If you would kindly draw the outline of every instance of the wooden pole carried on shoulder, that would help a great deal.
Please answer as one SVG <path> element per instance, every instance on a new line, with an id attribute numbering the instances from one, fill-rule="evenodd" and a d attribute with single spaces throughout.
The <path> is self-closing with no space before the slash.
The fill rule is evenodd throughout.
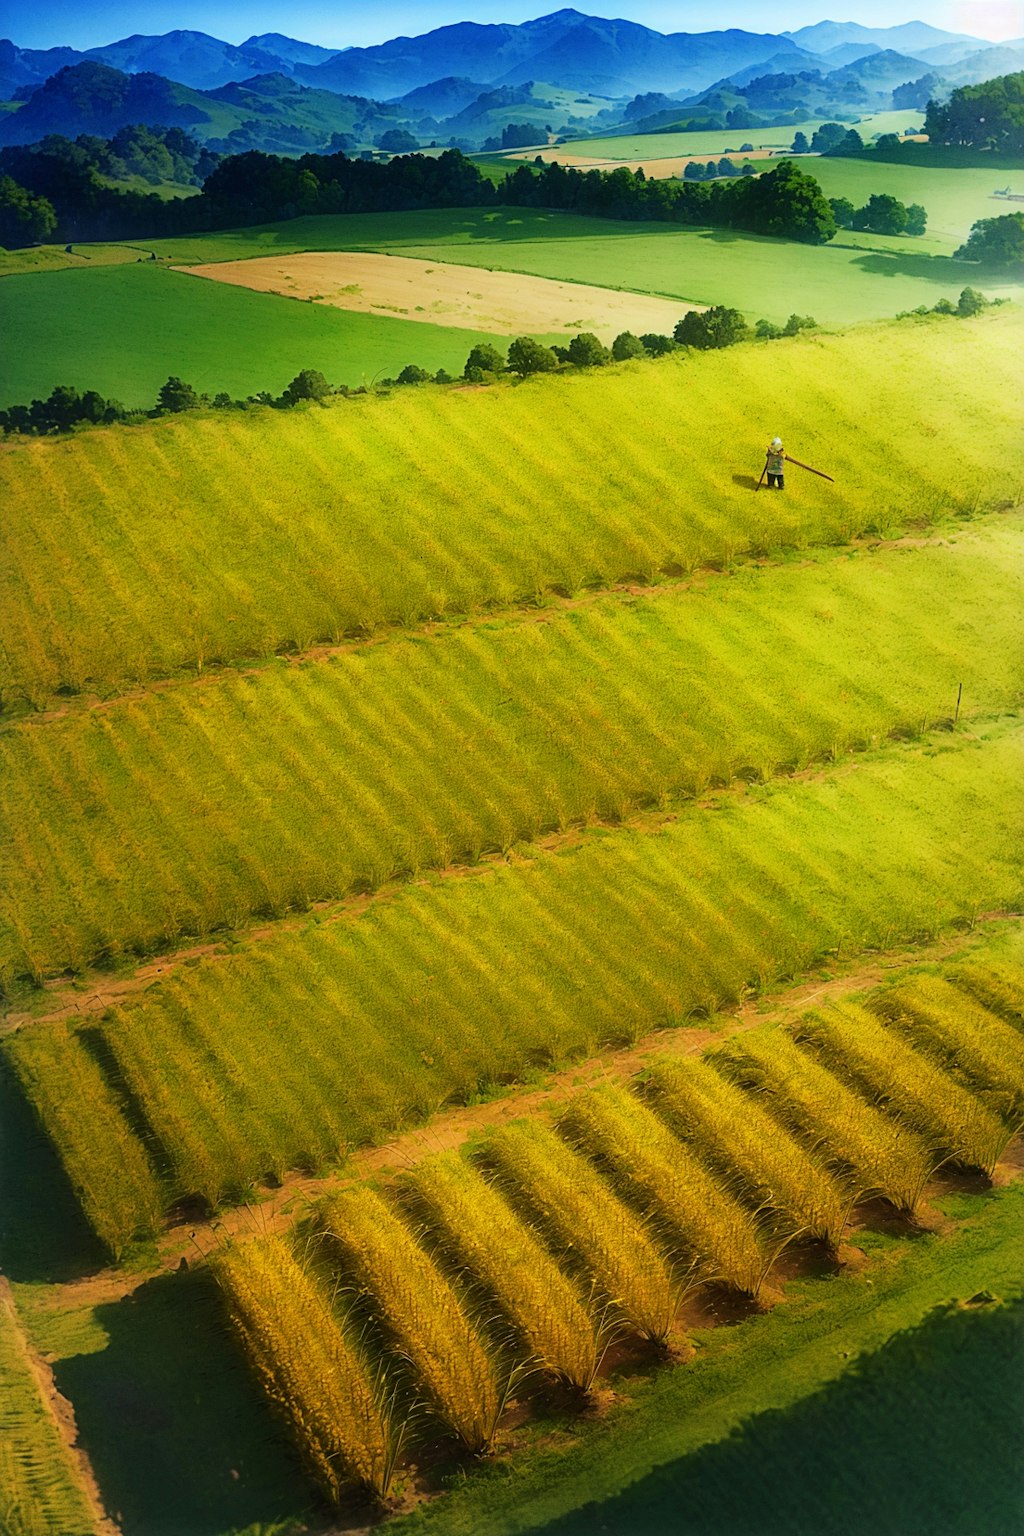
<path id="1" fill-rule="evenodd" d="M 760 490 L 766 476 L 768 460 L 766 455 L 765 464 L 763 468 L 758 482 L 755 488 L 755 492 Z"/>
<path id="2" fill-rule="evenodd" d="M 784 455 L 785 461 L 827 480 L 831 483 L 835 483 L 834 478 L 827 474 L 790 457 L 788 454 Z"/>

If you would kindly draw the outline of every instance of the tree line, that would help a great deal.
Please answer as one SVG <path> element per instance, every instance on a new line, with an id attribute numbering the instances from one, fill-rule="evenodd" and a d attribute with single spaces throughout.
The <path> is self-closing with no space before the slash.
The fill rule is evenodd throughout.
<path id="1" fill-rule="evenodd" d="M 278 397 L 265 390 L 237 400 L 227 393 L 205 394 L 177 376 L 170 376 L 160 388 L 153 410 L 133 410 L 92 390 L 82 392 L 68 385 L 57 386 L 47 399 L 0 409 L 0 430 L 6 434 L 45 435 L 72 431 L 79 426 L 131 422 L 198 409 L 243 410 L 264 406 L 285 410 L 306 403 L 326 404 L 333 398 L 367 395 L 377 388 L 386 391 L 398 386 L 437 385 L 487 385 L 508 374 L 520 378 L 572 369 L 589 369 L 617 362 L 664 357 L 678 350 L 718 350 L 749 340 L 770 342 L 816 328 L 814 317 L 792 314 L 783 327 L 762 318 L 752 328 L 739 310 L 718 304 L 702 311 L 690 310 L 679 319 L 671 334 L 621 332 L 607 348 L 594 333 L 577 332 L 566 345 L 548 346 L 527 335 L 514 338 L 504 354 L 493 343 L 478 343 L 470 350 L 459 378 L 442 369 L 433 372 L 417 364 L 408 364 L 394 377 L 383 378 L 377 386 L 332 386 L 319 368 L 302 369 Z M 1001 300 L 991 300 L 970 286 L 962 291 L 957 302 L 946 299 L 896 315 L 897 320 L 932 315 L 971 317 Z"/>
<path id="2" fill-rule="evenodd" d="M 38 144 L 0 149 L 0 175 L 15 182 L 33 206 L 18 220 L 27 241 L 52 236 L 60 240 L 155 238 L 289 219 L 305 215 L 403 211 L 437 207 L 495 206 L 502 203 L 586 213 L 601 217 L 733 227 L 823 244 L 835 234 L 834 217 L 815 179 L 785 160 L 762 176 L 725 177 L 718 162 L 715 180 L 655 181 L 627 168 L 582 171 L 557 165 L 520 166 L 495 185 L 457 149 L 436 156 L 400 155 L 384 163 L 351 158 L 343 153 L 288 158 L 254 151 L 228 157 L 210 171 L 198 196 L 174 199 L 109 186 L 92 149 L 52 135 Z"/>

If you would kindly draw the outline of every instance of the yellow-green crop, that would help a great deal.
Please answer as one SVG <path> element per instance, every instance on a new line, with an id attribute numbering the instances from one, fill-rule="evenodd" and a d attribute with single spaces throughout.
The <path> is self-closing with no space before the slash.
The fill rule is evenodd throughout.
<path id="1" fill-rule="evenodd" d="M 986 520 L 951 543 L 748 571 L 693 592 L 677 589 L 629 601 L 613 594 L 539 622 L 521 618 L 399 641 L 321 661 L 173 687 L 0 733 L 0 980 L 80 969 L 117 954 L 149 952 L 197 935 L 366 889 L 597 818 L 615 820 L 672 796 L 692 796 L 737 777 L 768 778 L 898 732 L 919 731 L 952 716 L 962 683 L 961 720 L 1015 706 L 1024 680 L 1016 639 L 1024 596 L 1021 524 L 1017 516 Z"/>
<path id="2" fill-rule="evenodd" d="M 477 1091 L 482 1083 L 516 1080 L 536 1060 L 564 1060 L 724 1005 L 833 955 L 916 940 L 993 909 L 1017 907 L 1024 887 L 1018 831 L 1024 797 L 1020 730 L 1012 725 L 881 749 L 807 781 L 773 781 L 646 824 L 584 834 L 578 844 L 461 879 L 414 885 L 354 916 L 274 934 L 170 972 L 139 999 L 110 1012 L 98 1025 L 105 1049 L 129 1071 L 133 1094 L 154 1135 L 169 1202 L 185 1194 L 236 1195 L 269 1171 L 330 1161 L 345 1149 Z M 117 1162 L 122 1123 L 95 1116 L 79 1127 L 44 1111 L 46 1128 L 77 1183 L 97 1209 L 115 1198 L 100 1170 Z M 48 1054 L 41 1096 L 61 1093 L 64 1054 L 59 1044 Z M 13 1038 L 23 1050 L 49 1023 L 27 1024 Z M 77 1149 L 80 1137 L 96 1139 L 95 1175 Z"/>
<path id="3" fill-rule="evenodd" d="M 1018 496 L 1020 478 L 1016 394 L 1024 316 L 1002 311 L 942 328 L 876 324 L 842 335 L 682 357 L 469 392 L 411 391 L 387 400 L 362 399 L 311 412 L 181 418 L 0 447 L 0 583 L 0 684 L 5 702 L 43 706 L 58 690 L 107 691 L 181 670 L 202 671 L 215 662 L 337 641 L 348 634 L 632 578 L 646 581 L 749 551 L 834 540 L 928 516 L 938 509 Z M 794 469 L 784 497 L 753 493 L 767 437 L 777 430 L 795 456 L 834 475 L 835 486 Z"/>

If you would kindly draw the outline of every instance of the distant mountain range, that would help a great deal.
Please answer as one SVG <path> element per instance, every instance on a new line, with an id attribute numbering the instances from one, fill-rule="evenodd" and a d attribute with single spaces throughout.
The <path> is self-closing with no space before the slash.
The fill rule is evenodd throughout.
<path id="1" fill-rule="evenodd" d="M 596 18 L 565 8 L 521 25 L 484 25 L 466 22 L 370 47 L 335 51 L 277 33 L 258 34 L 235 46 L 194 30 L 132 36 L 83 53 L 66 47 L 32 51 L 0 40 L 0 99 L 24 103 L 0 115 L 0 143 L 30 143 L 50 132 L 108 134 L 127 123 L 189 127 L 204 142 L 226 151 L 257 147 L 286 153 L 312 149 L 374 146 L 387 128 L 398 126 L 424 138 L 478 147 L 485 134 L 501 136 L 505 109 L 510 123 L 536 123 L 539 137 L 589 124 L 605 130 L 624 120 L 648 126 L 625 102 L 650 97 L 659 118 L 673 117 L 666 101 L 699 105 L 708 116 L 742 104 L 759 113 L 842 111 L 848 115 L 889 107 L 896 89 L 908 104 L 907 86 L 928 77 L 920 91 L 947 89 L 1024 67 L 1024 46 L 990 44 L 917 21 L 883 29 L 826 21 L 791 32 L 759 34 L 736 29 L 666 35 L 632 22 Z"/>
<path id="2" fill-rule="evenodd" d="M 0 99 L 41 84 L 59 68 L 91 59 L 128 73 L 155 73 L 195 89 L 208 90 L 263 74 L 282 73 L 308 86 L 387 101 L 452 76 L 484 85 L 518 85 L 532 79 L 623 98 L 644 91 L 696 92 L 733 73 L 790 56 L 794 61 L 823 57 L 831 68 L 843 67 L 875 49 L 899 52 L 934 68 L 959 61 L 968 52 L 992 45 L 916 21 L 886 29 L 825 21 L 790 33 L 760 34 L 738 30 L 663 34 L 636 23 L 591 17 L 570 8 L 518 25 L 483 25 L 465 22 L 370 47 L 332 50 L 276 33 L 258 34 L 235 46 L 197 31 L 179 30 L 156 36 L 137 35 L 82 52 L 69 48 L 21 49 L 9 41 L 0 41 Z"/>

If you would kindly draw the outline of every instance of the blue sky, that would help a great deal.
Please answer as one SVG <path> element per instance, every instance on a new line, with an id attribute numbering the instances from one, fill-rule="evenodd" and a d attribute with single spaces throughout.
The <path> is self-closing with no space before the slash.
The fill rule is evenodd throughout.
<path id="1" fill-rule="evenodd" d="M 212 0 L 0 0 L 0 34 L 25 47 L 46 47 L 61 43 L 79 47 L 95 46 L 134 33 L 157 33 L 179 28 L 199 30 L 236 43 L 255 33 L 273 31 L 334 47 L 372 44 L 400 34 L 414 35 L 455 21 L 518 22 L 558 9 L 558 0 L 401 0 L 385 5 L 352 4 L 350 0 Z M 762 32 L 789 31 L 829 16 L 880 27 L 918 18 L 949 30 L 997 40 L 1024 35 L 1024 4 L 1019 0 L 837 0 L 734 0 L 722 6 L 691 0 L 592 0 L 576 0 L 576 8 L 591 14 L 626 17 L 663 31 L 703 31 L 727 26 Z"/>

